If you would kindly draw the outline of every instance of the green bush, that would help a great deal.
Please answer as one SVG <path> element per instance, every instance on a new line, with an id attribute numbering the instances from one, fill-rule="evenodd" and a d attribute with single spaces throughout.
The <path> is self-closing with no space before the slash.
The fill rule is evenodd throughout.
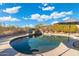
<path id="1" fill-rule="evenodd" d="M 52 25 L 51 28 L 53 31 L 61 32 L 70 33 L 68 32 L 75 33 L 76 33 L 78 29 L 76 25 L 66 25 L 62 24 L 64 25 L 60 24 L 54 24 L 56 25 Z"/>

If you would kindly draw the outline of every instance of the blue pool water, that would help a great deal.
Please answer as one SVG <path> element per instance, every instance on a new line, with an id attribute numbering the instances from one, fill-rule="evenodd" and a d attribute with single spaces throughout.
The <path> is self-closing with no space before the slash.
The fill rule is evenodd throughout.
<path id="1" fill-rule="evenodd" d="M 10 42 L 10 45 L 17 51 L 21 53 L 28 54 L 35 54 L 47 52 L 57 47 L 60 43 L 61 42 L 48 40 L 47 39 L 45 40 L 36 38 L 32 38 L 22 37 L 24 38 L 20 38 L 14 39 L 14 40 Z"/>

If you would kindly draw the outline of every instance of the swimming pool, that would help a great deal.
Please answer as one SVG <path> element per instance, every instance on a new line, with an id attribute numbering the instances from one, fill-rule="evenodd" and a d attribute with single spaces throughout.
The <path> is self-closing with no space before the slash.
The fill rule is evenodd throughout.
<path id="1" fill-rule="evenodd" d="M 39 36 L 41 37 L 34 38 L 22 37 L 14 39 L 10 42 L 10 45 L 17 51 L 21 53 L 28 54 L 37 54 L 47 52 L 51 50 L 57 48 L 55 47 L 59 46 L 60 42 L 65 40 L 66 38 L 67 40 L 67 37 L 61 36 Z M 57 40 L 60 39 L 62 40 Z"/>

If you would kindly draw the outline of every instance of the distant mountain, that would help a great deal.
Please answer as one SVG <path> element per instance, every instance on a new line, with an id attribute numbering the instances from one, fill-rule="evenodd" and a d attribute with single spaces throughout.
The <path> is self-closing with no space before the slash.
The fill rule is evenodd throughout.
<path id="1" fill-rule="evenodd" d="M 63 22 L 70 22 L 75 23 L 78 28 L 79 28 L 79 20 L 77 19 L 68 19 Z"/>
<path id="2" fill-rule="evenodd" d="M 63 22 L 79 22 L 79 20 L 77 19 L 68 19 Z"/>
<path id="3" fill-rule="evenodd" d="M 71 18 L 64 20 L 64 22 L 56 23 L 59 24 L 74 24 L 79 25 L 79 20 L 78 19 L 74 19 Z"/>

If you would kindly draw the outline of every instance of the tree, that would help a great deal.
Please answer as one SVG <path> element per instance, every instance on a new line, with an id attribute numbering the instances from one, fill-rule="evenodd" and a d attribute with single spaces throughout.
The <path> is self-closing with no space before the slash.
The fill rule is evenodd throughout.
<path id="1" fill-rule="evenodd" d="M 78 29 L 76 25 L 68 24 L 56 24 L 48 26 L 48 29 L 54 32 L 60 32 L 69 33 L 69 32 L 73 33 L 77 32 Z"/>

